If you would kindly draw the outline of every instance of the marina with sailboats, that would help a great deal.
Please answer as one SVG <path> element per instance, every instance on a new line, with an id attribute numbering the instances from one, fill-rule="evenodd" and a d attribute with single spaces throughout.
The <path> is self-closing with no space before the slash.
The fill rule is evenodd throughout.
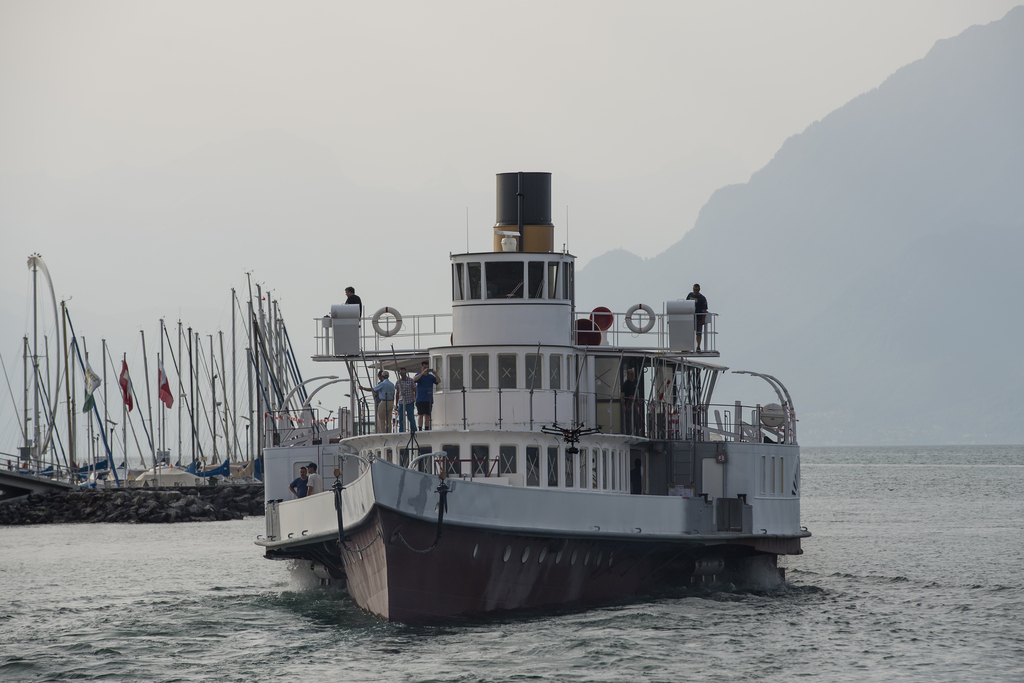
<path id="1" fill-rule="evenodd" d="M 40 254 L 32 254 L 26 262 L 31 275 L 31 316 L 16 356 L 0 348 L 8 407 L 17 406 L 16 417 L 8 409 L 6 440 L 0 447 L 0 501 L 15 502 L 30 495 L 79 489 L 197 487 L 213 484 L 262 486 L 261 442 L 251 425 L 259 422 L 257 415 L 291 406 L 297 414 L 310 397 L 290 340 L 280 303 L 246 273 L 248 297 L 244 300 L 233 287 L 230 293 L 231 327 L 205 333 L 182 321 L 155 320 L 155 339 L 139 328 L 135 349 L 117 354 L 92 326 L 77 319 L 68 299 L 58 301 L 51 272 Z M 309 406 L 307 422 L 294 425 L 314 433 L 328 425 L 316 408 Z"/>

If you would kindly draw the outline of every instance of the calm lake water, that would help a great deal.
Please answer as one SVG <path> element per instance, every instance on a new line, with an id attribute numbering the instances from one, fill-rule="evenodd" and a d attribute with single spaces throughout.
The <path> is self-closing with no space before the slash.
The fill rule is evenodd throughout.
<path id="1" fill-rule="evenodd" d="M 803 520 L 815 535 L 804 543 L 805 555 L 785 559 L 787 586 L 767 592 L 728 586 L 587 611 L 498 618 L 447 627 L 414 628 L 383 623 L 362 614 L 341 591 L 304 585 L 284 563 L 264 560 L 252 541 L 263 529 L 263 519 L 163 526 L 75 525 L 0 528 L 0 681 L 508 681 L 534 679 L 570 681 L 791 681 L 1023 681 L 1024 668 L 1024 447 L 823 448 L 803 450 Z"/>

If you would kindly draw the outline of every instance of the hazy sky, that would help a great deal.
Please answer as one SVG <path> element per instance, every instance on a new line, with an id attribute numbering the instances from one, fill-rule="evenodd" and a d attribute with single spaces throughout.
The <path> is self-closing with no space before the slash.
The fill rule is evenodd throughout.
<path id="1" fill-rule="evenodd" d="M 114 164 L 155 165 L 204 145 L 272 126 L 332 146 L 352 180 L 359 184 L 413 188 L 440 171 L 457 174 L 470 187 L 490 188 L 497 169 L 558 169 L 584 180 L 649 173 L 709 147 L 725 150 L 752 172 L 767 162 L 785 139 L 926 52 L 937 39 L 953 36 L 970 25 L 999 19 L 1016 2 L 1004 0 L 876 2 L 524 2 L 516 3 L 164 2 L 0 2 L 0 171 L 77 175 Z"/>
<path id="2" fill-rule="evenodd" d="M 61 178 L 81 196 L 88 180 L 113 169 L 163 167 L 266 130 L 328 149 L 343 176 L 359 187 L 414 193 L 438 187 L 453 199 L 454 231 L 431 248 L 431 267 L 443 280 L 448 252 L 464 248 L 461 212 L 472 204 L 474 226 L 492 223 L 495 172 L 541 169 L 555 173 L 555 221 L 558 225 L 571 198 L 604 197 L 609 182 L 638 188 L 659 173 L 678 191 L 653 208 L 648 196 L 607 198 L 599 211 L 573 205 L 574 226 L 595 225 L 590 240 L 576 239 L 572 250 L 585 261 L 618 246 L 651 257 L 679 239 L 715 187 L 741 181 L 769 161 L 784 140 L 927 53 L 935 41 L 1002 17 L 1016 0 L 805 2 L 360 2 L 0 2 L 0 183 L 16 178 Z M 72 249 L 64 241 L 82 226 L 53 224 L 42 234 L 25 234 L 30 216 L 5 212 L 0 204 L 0 307 L 22 317 L 27 279 L 24 260 L 31 251 L 42 251 L 62 292 L 72 294 L 82 315 L 107 316 L 107 335 L 133 341 L 141 324 L 154 328 L 157 316 L 206 309 L 224 322 L 228 283 L 240 286 L 253 262 L 285 298 L 300 356 L 310 352 L 309 320 L 336 301 L 340 285 L 371 282 L 375 271 L 369 262 L 353 263 L 344 283 L 323 272 L 295 277 L 303 254 L 278 255 L 218 232 L 213 218 L 201 238 L 218 253 L 217 270 L 188 271 L 184 263 L 161 264 L 175 286 L 116 293 L 110 271 L 118 264 L 123 282 L 144 281 L 162 244 L 153 239 L 116 240 L 100 226 Z M 414 224 L 345 233 L 349 249 L 380 247 L 382 229 L 396 259 L 423 240 Z M 405 293 L 389 281 L 369 298 L 396 306 Z M 417 306 L 428 297 L 437 313 L 447 309 L 447 283 L 428 296 L 413 292 Z M 644 210 L 640 227 L 617 231 L 604 223 Z M 15 352 L 22 329 L 0 330 L 4 358 Z M 126 189 L 133 220 L 146 220 L 146 204 Z M 476 249 L 486 244 L 486 227 L 474 236 Z"/>

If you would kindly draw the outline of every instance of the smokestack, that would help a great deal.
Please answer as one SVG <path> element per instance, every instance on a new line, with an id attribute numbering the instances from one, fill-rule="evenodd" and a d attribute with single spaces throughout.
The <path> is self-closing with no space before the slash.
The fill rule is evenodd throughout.
<path id="1" fill-rule="evenodd" d="M 501 241 L 509 233 L 518 232 L 517 250 L 527 252 L 553 252 L 553 225 L 551 219 L 551 174 L 542 172 L 497 173 L 496 222 L 494 229 L 494 251 L 502 251 Z"/>

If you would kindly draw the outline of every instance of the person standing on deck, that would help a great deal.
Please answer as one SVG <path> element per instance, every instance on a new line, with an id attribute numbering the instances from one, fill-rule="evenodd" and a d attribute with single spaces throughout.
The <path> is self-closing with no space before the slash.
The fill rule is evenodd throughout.
<path id="1" fill-rule="evenodd" d="M 428 361 L 422 361 L 421 370 L 413 379 L 416 385 L 416 406 L 420 430 L 430 430 L 434 385 L 441 383 L 435 372 L 429 368 Z"/>
<path id="2" fill-rule="evenodd" d="M 696 351 L 699 352 L 701 348 L 703 329 L 708 308 L 707 299 L 701 293 L 701 289 L 699 284 L 694 284 L 692 292 L 687 295 L 686 300 L 695 300 L 695 316 L 694 320 L 696 339 Z"/>
<path id="3" fill-rule="evenodd" d="M 318 465 L 314 462 L 310 462 L 307 467 L 308 472 L 307 483 L 307 496 L 311 496 L 315 494 L 323 492 L 322 476 L 317 473 Z"/>
<path id="4" fill-rule="evenodd" d="M 386 371 L 382 371 L 377 374 L 380 382 L 372 388 L 367 388 L 360 385 L 360 389 L 366 391 L 372 391 L 376 402 L 376 433 L 391 433 L 391 417 L 395 392 L 395 385 L 388 379 L 390 374 Z"/>
<path id="5" fill-rule="evenodd" d="M 289 488 L 296 498 L 302 498 L 306 497 L 308 490 L 308 471 L 306 467 L 300 467 L 300 476 L 291 482 Z"/>
<path id="6" fill-rule="evenodd" d="M 414 411 L 416 396 L 416 385 L 413 380 L 409 377 L 406 368 L 402 367 L 399 370 L 399 379 L 395 387 L 397 408 L 399 416 L 399 432 L 404 432 L 406 418 L 408 421 L 411 434 L 416 432 L 416 425 L 414 419 Z"/>
<path id="7" fill-rule="evenodd" d="M 359 305 L 359 316 L 361 321 L 363 309 L 361 299 L 358 295 L 355 294 L 355 289 L 350 286 L 345 288 L 345 291 L 347 298 L 345 303 L 349 305 L 354 304 Z"/>
<path id="8" fill-rule="evenodd" d="M 643 436 L 643 422 L 641 409 L 642 395 L 638 395 L 638 386 L 634 368 L 627 368 L 627 379 L 621 383 L 621 393 L 624 422 L 624 434 Z"/>

